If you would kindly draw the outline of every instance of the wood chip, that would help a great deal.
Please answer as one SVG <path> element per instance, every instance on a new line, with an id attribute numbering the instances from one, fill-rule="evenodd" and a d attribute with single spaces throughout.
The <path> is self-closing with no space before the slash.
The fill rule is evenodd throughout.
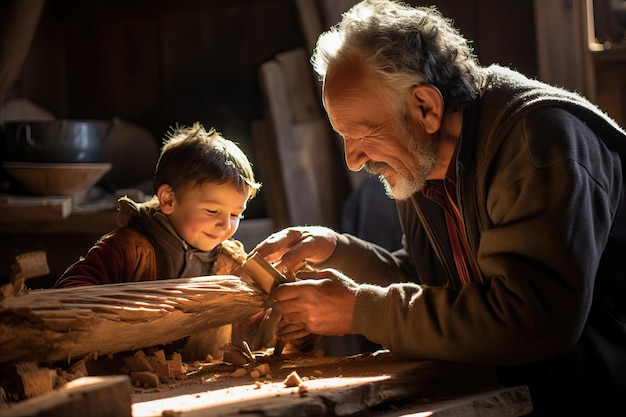
<path id="1" fill-rule="evenodd" d="M 296 371 L 292 371 L 286 378 L 283 382 L 286 387 L 296 387 L 302 384 L 302 380 Z"/>
<path id="2" fill-rule="evenodd" d="M 270 367 L 268 363 L 263 363 L 253 368 L 253 370 L 258 371 L 261 376 L 265 376 L 270 375 L 271 372 Z"/>
<path id="3" fill-rule="evenodd" d="M 153 354 L 153 356 L 155 356 L 161 364 L 165 364 L 167 363 L 166 361 L 165 354 L 163 349 L 158 349 L 160 350 L 156 350 Z"/>
<path id="4" fill-rule="evenodd" d="M 131 372 L 131 380 L 133 385 L 146 388 L 146 387 L 157 388 L 159 387 L 160 383 L 158 375 L 152 372 L 146 371 L 142 371 L 138 372 Z"/>

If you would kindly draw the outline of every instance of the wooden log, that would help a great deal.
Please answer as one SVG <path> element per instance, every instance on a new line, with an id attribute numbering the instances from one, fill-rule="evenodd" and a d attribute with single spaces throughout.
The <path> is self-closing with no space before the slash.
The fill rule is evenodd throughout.
<path id="1" fill-rule="evenodd" d="M 221 326 L 242 320 L 260 312 L 266 296 L 261 290 L 230 275 L 221 275 L 142 282 L 136 282 L 32 291 L 24 295 L 5 299 L 0 302 L 0 363 L 33 360 L 44 362 L 68 361 L 90 355 L 94 356 L 111 354 L 169 343 L 208 328 Z"/>

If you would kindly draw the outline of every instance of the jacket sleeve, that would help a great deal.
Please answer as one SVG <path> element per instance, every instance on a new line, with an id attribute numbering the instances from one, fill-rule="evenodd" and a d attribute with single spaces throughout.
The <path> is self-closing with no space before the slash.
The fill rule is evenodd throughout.
<path id="1" fill-rule="evenodd" d="M 334 268 L 349 276 L 357 282 L 384 286 L 396 282 L 415 281 L 415 272 L 410 258 L 404 249 L 391 252 L 377 245 L 348 234 L 340 234 L 338 238 L 337 246 L 333 254 L 326 262 L 315 265 L 317 269 L 328 268 Z"/>
<path id="2" fill-rule="evenodd" d="M 132 228 L 123 227 L 104 236 L 90 249 L 85 257 L 80 259 L 67 269 L 55 284 L 56 288 L 65 287 L 87 285 L 107 284 L 134 281 L 147 281 L 156 279 L 156 261 L 154 249 L 148 239 Z"/>
<path id="3" fill-rule="evenodd" d="M 569 350 L 580 337 L 590 311 L 595 277 L 619 202 L 622 185 L 621 165 L 618 157 L 607 148 L 582 121 L 557 108 L 528 113 L 510 132 L 493 165 L 493 172 L 487 192 L 487 209 L 492 223 L 483 232 L 478 250 L 478 264 L 485 282 L 468 284 L 458 291 L 444 287 L 411 284 L 361 285 L 357 293 L 352 330 L 387 347 L 400 357 L 511 365 L 547 359 Z M 354 272 L 367 275 L 371 258 L 361 257 Z M 353 277 L 360 282 L 368 282 L 367 277 Z"/>

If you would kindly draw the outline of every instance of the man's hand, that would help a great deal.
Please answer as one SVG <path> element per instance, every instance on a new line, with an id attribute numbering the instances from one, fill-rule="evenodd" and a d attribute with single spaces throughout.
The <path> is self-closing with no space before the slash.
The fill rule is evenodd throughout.
<path id="1" fill-rule="evenodd" d="M 251 252 L 252 254 L 257 252 L 276 267 L 280 272 L 289 271 L 295 271 L 302 267 L 307 262 L 314 264 L 320 263 L 326 261 L 333 253 L 337 245 L 337 233 L 331 229 L 324 227 L 317 226 L 313 227 L 292 227 L 284 229 L 271 235 L 255 247 Z"/>
<path id="2" fill-rule="evenodd" d="M 279 337 L 287 340 L 299 337 L 307 333 L 322 335 L 343 335 L 350 332 L 352 323 L 356 292 L 358 285 L 346 276 L 333 269 L 325 269 L 320 271 L 301 273 L 297 275 L 298 281 L 279 285 L 270 295 L 274 300 L 275 306 L 282 314 L 284 323 L 279 330 Z"/>

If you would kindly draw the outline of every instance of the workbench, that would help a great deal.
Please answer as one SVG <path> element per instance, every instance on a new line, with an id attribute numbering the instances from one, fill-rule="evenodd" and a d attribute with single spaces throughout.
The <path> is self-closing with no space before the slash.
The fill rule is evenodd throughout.
<path id="1" fill-rule="evenodd" d="M 60 417 L 83 417 L 113 415 L 134 417 L 167 416 L 191 417 L 208 416 L 284 417 L 303 416 L 388 416 L 416 415 L 467 417 L 524 416 L 532 411 L 532 404 L 527 386 L 500 387 L 490 369 L 435 361 L 408 361 L 396 359 L 388 352 L 377 355 L 362 355 L 347 357 L 272 357 L 269 363 L 272 374 L 255 379 L 249 374 L 233 376 L 237 366 L 224 364 L 202 368 L 171 384 L 163 384 L 157 389 L 130 389 L 130 380 L 124 376 L 113 376 L 102 379 L 92 377 L 93 384 L 83 384 L 25 401 L 17 408 L 8 410 L 7 416 L 22 415 Z M 297 386 L 286 386 L 284 379 L 295 370 L 303 382 Z"/>

